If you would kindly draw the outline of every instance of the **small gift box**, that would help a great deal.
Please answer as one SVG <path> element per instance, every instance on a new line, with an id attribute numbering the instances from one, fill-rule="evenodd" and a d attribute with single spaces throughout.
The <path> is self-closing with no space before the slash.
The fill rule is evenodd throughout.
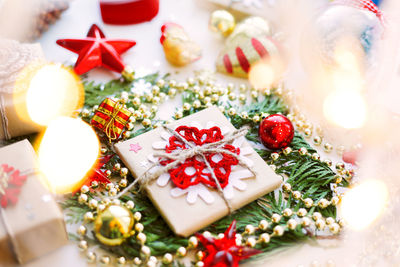
<path id="1" fill-rule="evenodd" d="M 17 41 L 1 39 L 0 42 L 0 127 L 0 140 L 33 133 L 40 131 L 43 127 L 32 121 L 29 116 L 27 110 L 26 98 L 30 80 L 32 75 L 39 65 L 43 63 L 44 57 L 42 50 L 39 44 L 21 44 Z"/>
<path id="2" fill-rule="evenodd" d="M 146 190 L 150 198 L 172 230 L 178 235 L 188 236 L 208 225 L 277 188 L 280 184 L 281 180 L 255 151 L 245 139 L 246 129 L 237 130 L 217 108 L 212 107 L 174 122 L 163 128 L 158 128 L 121 143 L 115 145 L 116 151 L 122 160 L 139 182 Z"/>
<path id="3" fill-rule="evenodd" d="M 91 124 L 105 133 L 110 140 L 114 140 L 118 139 L 129 119 L 132 114 L 130 111 L 125 108 L 123 103 L 119 101 L 115 101 L 107 97 L 100 105 L 93 117 L 91 121 Z"/>
<path id="4" fill-rule="evenodd" d="M 159 0 L 127 0 L 123 1 L 117 0 L 100 0 L 100 7 L 102 18 L 105 23 L 121 25 L 130 24 L 134 24 L 149 21 L 156 16 L 159 10 Z"/>
<path id="5" fill-rule="evenodd" d="M 39 257 L 66 244 L 68 240 L 63 219 L 63 215 L 59 207 L 51 195 L 41 182 L 41 176 L 37 169 L 36 156 L 32 147 L 28 141 L 24 140 L 0 149 L 0 259 L 0 266 L 14 266 L 16 262 L 23 263 Z"/>

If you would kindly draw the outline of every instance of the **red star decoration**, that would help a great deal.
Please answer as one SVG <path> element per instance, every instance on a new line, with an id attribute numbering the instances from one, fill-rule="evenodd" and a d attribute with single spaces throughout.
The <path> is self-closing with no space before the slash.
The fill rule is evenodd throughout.
<path id="1" fill-rule="evenodd" d="M 80 75 L 83 74 L 96 67 L 104 67 L 116 72 L 120 73 L 124 70 L 125 66 L 121 59 L 120 55 L 135 45 L 137 43 L 132 40 L 117 39 L 113 40 L 106 39 L 105 35 L 97 25 L 93 23 L 85 39 L 61 39 L 57 40 L 57 44 L 79 55 L 79 56 L 74 68 L 76 73 Z"/>
<path id="2" fill-rule="evenodd" d="M 105 173 L 105 171 L 101 170 L 104 166 L 104 165 L 108 163 L 114 155 L 110 154 L 112 155 L 106 155 L 98 158 L 98 159 L 92 169 L 88 174 L 86 179 L 82 186 L 85 185 L 90 186 L 93 181 L 97 181 L 100 184 L 107 184 L 111 182 L 107 177 Z M 78 192 L 80 190 L 80 186 L 79 188 L 74 193 Z"/>
<path id="3" fill-rule="evenodd" d="M 236 243 L 236 221 L 234 220 L 224 234 L 224 237 L 220 239 L 216 239 L 211 237 L 206 237 L 200 234 L 196 234 L 199 240 L 205 248 L 205 256 L 203 259 L 204 267 L 235 267 L 239 266 L 240 261 L 248 258 L 261 252 L 261 251 L 254 249 L 242 246 L 238 246 Z"/>

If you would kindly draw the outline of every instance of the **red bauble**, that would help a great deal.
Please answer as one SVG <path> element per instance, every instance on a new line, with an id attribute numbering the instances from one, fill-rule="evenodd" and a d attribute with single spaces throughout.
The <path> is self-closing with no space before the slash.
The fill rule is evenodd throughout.
<path id="1" fill-rule="evenodd" d="M 342 160 L 347 163 L 349 163 L 353 165 L 357 165 L 357 162 L 360 152 L 359 150 L 351 150 L 349 151 L 345 151 L 342 156 Z"/>
<path id="2" fill-rule="evenodd" d="M 83 74 L 96 67 L 104 67 L 116 72 L 120 73 L 124 71 L 125 65 L 122 61 L 120 55 L 135 45 L 137 43 L 133 40 L 117 39 L 113 40 L 107 39 L 99 27 L 95 24 L 93 24 L 88 33 L 86 38 L 82 39 L 63 39 L 57 40 L 57 44 L 75 53 L 80 54 L 74 68 L 75 72 L 80 75 Z"/>
<path id="3" fill-rule="evenodd" d="M 280 114 L 274 114 L 269 116 L 262 120 L 259 130 L 259 136 L 263 144 L 268 148 L 274 150 L 284 148 L 288 146 L 292 142 L 294 135 L 294 128 L 290 120 L 284 116 Z"/>

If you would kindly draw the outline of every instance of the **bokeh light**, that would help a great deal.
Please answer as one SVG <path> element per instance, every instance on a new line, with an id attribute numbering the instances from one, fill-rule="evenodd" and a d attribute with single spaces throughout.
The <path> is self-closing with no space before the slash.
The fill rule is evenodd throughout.
<path id="1" fill-rule="evenodd" d="M 31 81 L 27 94 L 27 108 L 31 119 L 35 122 L 42 125 L 47 125 L 54 119 L 60 116 L 67 116 L 72 114 L 76 109 L 80 107 L 82 100 L 82 88 L 78 79 L 72 72 L 65 68 L 57 65 L 46 65 L 37 72 Z"/>
<path id="2" fill-rule="evenodd" d="M 59 117 L 51 122 L 44 134 L 39 147 L 38 153 L 39 157 L 40 169 L 44 174 L 51 190 L 57 193 L 67 193 L 76 190 L 82 183 L 85 176 L 97 159 L 100 147 L 98 139 L 92 128 L 87 124 L 81 120 L 67 117 Z"/>
<path id="3" fill-rule="evenodd" d="M 383 212 L 388 200 L 388 190 L 386 184 L 379 180 L 368 180 L 349 190 L 344 196 L 341 203 L 340 208 L 343 219 L 347 222 L 350 227 L 357 230 L 361 230 L 366 228 L 377 219 L 382 212 Z"/>
<path id="4" fill-rule="evenodd" d="M 342 89 L 344 90 L 336 90 L 332 92 L 328 95 L 324 101 L 323 110 L 324 108 L 324 114 L 329 121 L 337 125 L 347 129 L 352 129 L 359 128 L 363 126 L 366 120 L 367 114 L 367 109 L 365 101 L 363 97 L 359 91 L 355 90 L 347 89 L 349 90 Z"/>
<path id="5" fill-rule="evenodd" d="M 273 84 L 275 81 L 275 75 L 276 77 L 275 71 L 273 67 L 268 61 L 262 60 L 253 65 L 250 70 L 249 73 L 249 81 L 251 84 L 255 89 L 259 89 L 270 88 Z"/>
<path id="6" fill-rule="evenodd" d="M 17 101 L 16 106 L 18 116 L 23 120 L 46 126 L 54 119 L 60 116 L 70 116 L 78 109 L 82 107 L 84 100 L 84 89 L 78 76 L 71 70 L 61 65 L 53 64 L 43 64 L 34 67 L 28 66 L 22 71 L 16 84 L 19 88 L 18 92 L 24 92 L 23 98 L 25 102 Z M 14 95 L 14 99 L 21 99 L 21 93 Z"/>

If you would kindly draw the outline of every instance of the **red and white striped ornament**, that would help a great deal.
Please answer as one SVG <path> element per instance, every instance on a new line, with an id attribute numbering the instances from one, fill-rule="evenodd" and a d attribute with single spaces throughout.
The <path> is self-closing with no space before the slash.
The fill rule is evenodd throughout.
<path id="1" fill-rule="evenodd" d="M 272 38 L 269 26 L 267 22 L 261 18 L 257 17 L 252 17 L 245 20 L 237 26 L 233 32 L 226 41 L 224 49 L 220 53 L 217 59 L 216 66 L 218 71 L 220 72 L 238 77 L 246 78 L 248 77 L 248 73 L 252 65 L 262 59 L 269 59 L 279 57 L 282 55 L 282 50 L 277 41 Z"/>

